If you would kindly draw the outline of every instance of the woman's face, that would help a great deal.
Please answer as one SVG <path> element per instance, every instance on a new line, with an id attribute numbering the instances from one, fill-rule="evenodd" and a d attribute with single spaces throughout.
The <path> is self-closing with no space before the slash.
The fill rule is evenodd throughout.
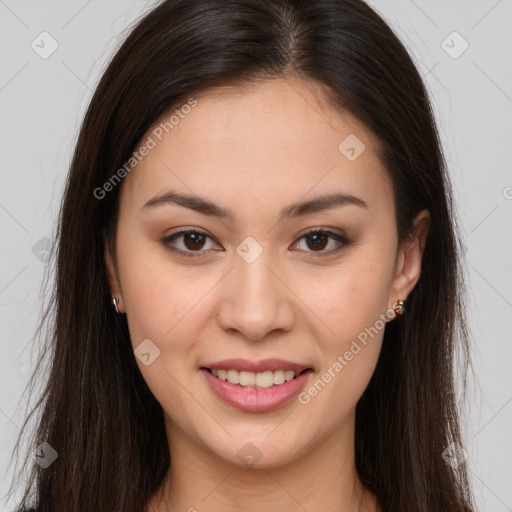
<path id="1" fill-rule="evenodd" d="M 174 439 L 184 439 L 207 454 L 235 464 L 271 467 L 291 462 L 321 446 L 341 438 L 352 441 L 355 406 L 369 382 L 378 359 L 386 320 L 396 300 L 406 298 L 419 277 L 421 252 L 417 243 L 398 248 L 392 187 L 385 170 L 376 155 L 371 135 L 355 118 L 329 107 L 317 85 L 297 80 L 276 80 L 240 88 L 214 88 L 190 101 L 188 106 L 167 114 L 143 137 L 140 162 L 122 182 L 117 240 L 117 285 L 112 285 L 112 293 L 120 299 L 119 309 L 126 314 L 139 370 L 164 410 L 171 449 Z M 114 267 L 108 250 L 106 256 L 110 275 Z"/>

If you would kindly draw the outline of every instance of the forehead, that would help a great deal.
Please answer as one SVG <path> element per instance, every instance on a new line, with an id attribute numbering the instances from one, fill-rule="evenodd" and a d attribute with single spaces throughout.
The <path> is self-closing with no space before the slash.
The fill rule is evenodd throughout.
<path id="1" fill-rule="evenodd" d="M 323 89 L 317 84 L 296 79 L 277 79 L 266 82 L 234 87 L 219 87 L 210 89 L 195 97 L 195 106 L 184 108 L 178 105 L 159 119 L 143 138 L 142 143 L 151 138 L 151 149 L 127 176 L 121 193 L 124 203 L 139 208 L 153 196 L 171 189 L 217 199 L 215 203 L 228 205 L 242 215 L 247 212 L 247 203 L 266 209 L 272 204 L 280 205 L 312 195 L 337 191 L 363 196 L 368 203 L 381 207 L 393 199 L 389 178 L 375 152 L 375 140 L 370 132 L 353 116 L 330 105 Z"/>

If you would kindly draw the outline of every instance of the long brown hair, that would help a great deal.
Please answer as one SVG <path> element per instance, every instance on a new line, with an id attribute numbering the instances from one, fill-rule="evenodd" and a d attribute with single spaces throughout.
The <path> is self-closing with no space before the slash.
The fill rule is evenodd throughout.
<path id="1" fill-rule="evenodd" d="M 434 118 L 424 84 L 406 49 L 382 18 L 361 0 L 168 0 L 160 3 L 137 23 L 111 61 L 93 95 L 80 130 L 65 189 L 56 237 L 55 288 L 40 325 L 48 326 L 47 341 L 29 385 L 32 393 L 45 357 L 50 370 L 44 388 L 24 425 L 16 449 L 33 413 L 40 412 L 30 450 L 46 441 L 59 455 L 46 470 L 32 460 L 21 507 L 35 506 L 39 512 L 141 512 L 169 469 L 170 459 L 162 409 L 143 379 L 134 357 L 125 316 L 113 314 L 104 260 L 105 243 L 111 243 L 116 227 L 120 184 L 99 199 L 96 193 L 128 160 L 150 127 L 166 112 L 207 88 L 294 76 L 325 85 L 334 109 L 344 109 L 363 122 L 379 141 L 379 155 L 392 181 L 400 242 L 411 234 L 413 217 L 422 209 L 430 210 L 431 220 L 419 281 L 408 298 L 406 314 L 386 326 L 379 363 L 356 409 L 356 466 L 360 479 L 378 495 L 383 512 L 463 512 L 474 508 L 463 456 L 454 465 L 445 450 L 462 446 L 454 378 L 457 363 L 464 371 L 469 367 L 469 347 L 464 308 L 464 278 L 456 217 L 450 184 Z"/>

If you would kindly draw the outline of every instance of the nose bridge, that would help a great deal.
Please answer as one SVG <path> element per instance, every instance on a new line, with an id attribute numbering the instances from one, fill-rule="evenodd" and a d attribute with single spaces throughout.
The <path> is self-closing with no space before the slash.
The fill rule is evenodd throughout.
<path id="1" fill-rule="evenodd" d="M 235 278 L 237 279 L 242 297 L 246 299 L 250 302 L 257 302 L 253 305 L 257 306 L 257 303 L 263 299 L 265 304 L 271 305 L 272 302 L 277 302 L 277 296 L 278 292 L 276 284 L 276 277 L 270 270 L 272 264 L 270 256 L 270 251 L 267 251 L 265 257 L 263 254 L 254 261 L 248 262 L 241 258 L 239 262 L 235 265 Z"/>
<path id="2" fill-rule="evenodd" d="M 274 273 L 273 268 L 277 267 L 273 261 L 271 251 L 262 247 L 258 242 L 249 237 L 237 247 L 234 257 L 234 268 L 229 277 L 229 288 L 220 307 L 218 318 L 223 329 L 235 329 L 239 331 L 246 337 L 253 340 L 262 339 L 269 332 L 276 329 L 289 329 L 293 320 L 293 316 L 285 291 L 286 287 Z"/>

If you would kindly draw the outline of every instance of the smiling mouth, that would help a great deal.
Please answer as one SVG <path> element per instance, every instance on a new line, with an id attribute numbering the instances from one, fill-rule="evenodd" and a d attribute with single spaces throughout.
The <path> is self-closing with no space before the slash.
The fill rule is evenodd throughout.
<path id="1" fill-rule="evenodd" d="M 244 388 L 248 388 L 265 389 L 280 386 L 295 379 L 302 374 L 313 371 L 310 367 L 301 371 L 287 370 L 282 369 L 273 371 L 270 370 L 261 372 L 240 371 L 235 369 L 226 370 L 205 368 L 202 369 L 209 371 L 214 376 L 220 380 L 226 381 L 233 385 Z"/>

